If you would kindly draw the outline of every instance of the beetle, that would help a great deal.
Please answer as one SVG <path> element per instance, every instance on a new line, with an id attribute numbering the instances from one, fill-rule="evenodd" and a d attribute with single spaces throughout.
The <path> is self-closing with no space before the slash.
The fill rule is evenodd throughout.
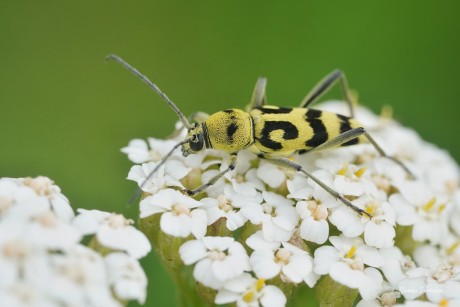
<path id="1" fill-rule="evenodd" d="M 373 145 L 379 154 L 393 161 L 402 167 L 410 177 L 414 177 L 409 169 L 399 160 L 386 154 L 385 152 L 369 134 L 360 122 L 354 119 L 353 105 L 350 91 L 347 80 L 343 72 L 337 69 L 333 71 L 321 80 L 307 95 L 302 101 L 299 107 L 293 108 L 266 105 L 266 78 L 259 78 L 254 89 L 250 103 L 247 110 L 235 109 L 229 109 L 217 112 L 191 124 L 175 104 L 152 82 L 135 68 L 117 55 L 110 55 L 105 59 L 116 61 L 137 76 L 152 89 L 173 109 L 188 132 L 186 138 L 174 146 L 155 167 L 140 186 L 133 197 L 137 199 L 143 186 L 166 161 L 179 146 L 184 156 L 197 153 L 207 149 L 221 150 L 230 153 L 231 157 L 228 167 L 213 177 L 209 181 L 194 189 L 184 189 L 185 193 L 192 196 L 204 191 L 227 173 L 235 168 L 239 151 L 247 148 L 256 153 L 258 157 L 285 169 L 300 172 L 317 184 L 334 197 L 359 214 L 372 218 L 371 214 L 356 206 L 298 164 L 287 158 L 296 152 L 301 154 L 333 148 L 339 146 L 348 146 L 368 142 Z M 351 115 L 346 116 L 326 111 L 308 108 L 333 86 L 339 82 Z"/>

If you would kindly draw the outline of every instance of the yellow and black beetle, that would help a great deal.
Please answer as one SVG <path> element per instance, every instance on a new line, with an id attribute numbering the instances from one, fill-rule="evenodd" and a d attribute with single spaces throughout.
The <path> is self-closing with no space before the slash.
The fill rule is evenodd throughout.
<path id="1" fill-rule="evenodd" d="M 142 187 L 165 162 L 179 146 L 184 156 L 197 153 L 205 149 L 212 149 L 224 151 L 231 154 L 231 160 L 228 167 L 205 183 L 193 190 L 186 189 L 184 192 L 191 196 L 203 191 L 214 183 L 225 174 L 235 168 L 237 161 L 236 155 L 238 151 L 247 148 L 257 153 L 258 157 L 284 168 L 301 172 L 337 199 L 361 215 L 366 215 L 371 218 L 370 214 L 354 205 L 320 180 L 308 172 L 300 165 L 285 157 L 295 153 L 304 153 L 332 148 L 338 146 L 348 146 L 365 142 L 370 142 L 381 155 L 390 159 L 401 166 L 411 177 L 412 175 L 406 166 L 398 160 L 387 155 L 360 123 L 353 118 L 353 105 L 347 81 L 342 71 L 336 69 L 320 81 L 303 100 L 298 108 L 267 106 L 265 92 L 266 78 L 258 78 L 248 109 L 244 111 L 239 109 L 230 109 L 217 112 L 196 123 L 190 124 L 188 120 L 172 101 L 153 83 L 144 75 L 117 55 L 109 55 L 106 59 L 117 61 L 137 76 L 164 99 L 175 112 L 188 132 L 185 140 L 177 144 L 173 148 L 156 166 L 141 185 L 134 197 L 139 194 Z M 308 108 L 312 104 L 339 81 L 350 110 L 350 117 L 324 111 Z"/>

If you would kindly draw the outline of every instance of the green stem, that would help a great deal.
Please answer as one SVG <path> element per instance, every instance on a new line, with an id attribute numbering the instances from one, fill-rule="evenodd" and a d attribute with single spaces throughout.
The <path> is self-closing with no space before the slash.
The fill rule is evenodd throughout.
<path id="1" fill-rule="evenodd" d="M 316 287 L 316 295 L 319 302 L 319 306 L 324 307 L 333 307 L 352 306 L 358 295 L 358 290 L 349 288 L 333 280 L 330 276 L 326 275 L 319 283 Z"/>

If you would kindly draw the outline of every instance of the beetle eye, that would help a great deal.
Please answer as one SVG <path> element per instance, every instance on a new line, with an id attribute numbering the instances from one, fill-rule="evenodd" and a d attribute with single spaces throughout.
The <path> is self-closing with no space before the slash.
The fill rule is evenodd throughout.
<path id="1" fill-rule="evenodd" d="M 192 137 L 190 143 L 189 141 L 190 147 L 193 151 L 197 152 L 201 150 L 202 150 L 203 146 L 204 140 L 203 136 L 201 134 L 197 134 Z"/>

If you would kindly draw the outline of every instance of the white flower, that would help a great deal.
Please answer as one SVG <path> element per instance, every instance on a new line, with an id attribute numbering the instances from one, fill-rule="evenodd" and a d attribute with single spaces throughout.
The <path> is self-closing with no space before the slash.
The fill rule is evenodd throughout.
<path id="1" fill-rule="evenodd" d="M 231 185 L 236 194 L 247 197 L 255 197 L 259 191 L 264 189 L 264 184 L 256 175 L 257 169 L 250 169 L 251 165 L 251 161 L 255 158 L 254 154 L 247 150 L 242 150 L 238 152 L 236 166 L 234 170 L 228 172 L 215 183 L 206 190 L 208 196 L 216 198 L 221 194 L 223 194 L 226 186 Z M 222 159 L 220 169 L 211 169 L 204 172 L 201 178 L 203 183 L 208 181 L 222 171 L 226 170 L 228 167 L 229 156 L 228 154 Z"/>
<path id="2" fill-rule="evenodd" d="M 218 289 L 224 285 L 225 281 L 236 277 L 250 270 L 249 259 L 243 246 L 232 238 L 228 237 L 205 237 L 200 240 L 193 240 L 185 242 L 180 248 L 179 251 L 182 261 L 187 265 L 196 263 L 193 273 L 194 278 L 201 283 L 206 286 L 213 289 Z"/>
<path id="3" fill-rule="evenodd" d="M 144 234 L 132 226 L 133 222 L 134 221 L 125 219 L 121 214 L 112 214 L 107 212 L 96 210 L 77 209 L 80 214 L 74 219 L 73 225 L 84 235 L 95 234 L 98 242 L 104 246 L 116 250 L 121 250 L 125 251 L 134 258 L 138 259 L 143 257 L 151 250 L 151 246 L 148 240 Z"/>
<path id="4" fill-rule="evenodd" d="M 328 239 L 329 233 L 329 225 L 326 220 L 328 216 L 328 211 L 327 207 L 315 199 L 312 199 L 307 201 L 301 201 L 297 202 L 296 207 L 297 212 L 302 220 L 300 227 L 300 236 L 304 239 L 308 241 L 314 242 L 318 244 L 323 244 Z"/>
<path id="5" fill-rule="evenodd" d="M 447 212 L 451 204 L 447 200 L 436 197 L 427 186 L 420 182 L 407 182 L 399 186 L 400 193 L 394 194 L 390 196 L 389 201 L 393 207 L 397 214 L 397 223 L 404 226 L 413 225 L 413 230 L 412 235 L 414 240 L 419 241 L 429 240 L 433 244 L 440 243 L 442 239 L 448 234 Z"/>
<path id="6" fill-rule="evenodd" d="M 129 142 L 128 146 L 122 148 L 121 151 L 122 152 L 128 155 L 128 159 L 133 162 L 137 164 L 139 163 L 143 163 L 151 160 L 152 158 L 150 155 L 147 143 L 144 140 L 140 139 L 134 139 Z"/>
<path id="7" fill-rule="evenodd" d="M 273 244 L 264 240 L 260 230 L 247 239 L 246 243 L 254 250 L 250 257 L 251 266 L 257 277 L 265 279 L 270 279 L 280 275 L 282 280 L 286 282 L 298 283 L 309 280 L 309 286 L 313 287 L 317 279 L 312 270 L 313 264 L 313 258 L 305 251 L 287 242 Z"/>
<path id="8" fill-rule="evenodd" d="M 49 250 L 64 251 L 80 241 L 82 236 L 78 231 L 65 222 L 61 220 L 51 211 L 42 210 L 40 213 L 35 210 L 26 211 L 27 206 L 20 206 L 24 210 L 16 211 L 15 217 L 20 212 L 29 217 L 15 218 L 9 217 L 0 223 L 0 249 L 4 248 L 4 255 L 16 255 L 19 257 L 25 257 L 28 252 L 34 253 L 40 250 Z M 28 208 L 33 208 L 33 203 Z"/>
<path id="9" fill-rule="evenodd" d="M 162 231 L 172 236 L 185 238 L 192 233 L 196 238 L 200 238 L 204 236 L 206 232 L 207 222 L 206 210 L 197 207 L 203 206 L 203 204 L 173 189 L 164 189 L 166 190 L 161 190 L 157 193 L 142 200 L 140 204 L 140 218 L 145 218 L 154 214 L 161 213 L 160 226 Z"/>
<path id="10" fill-rule="evenodd" d="M 78 245 L 66 254 L 60 254 L 50 255 L 49 263 L 45 266 L 37 266 L 34 270 L 34 282 L 41 290 L 62 303 L 62 305 L 89 306 L 120 306 L 119 302 L 113 298 L 109 285 L 106 268 L 102 257 L 91 249 Z"/>
<path id="11" fill-rule="evenodd" d="M 200 200 L 205 204 L 202 208 L 206 210 L 208 218 L 208 225 L 215 223 L 220 218 L 226 218 L 226 228 L 233 231 L 244 225 L 247 219 L 241 211 L 242 206 L 255 205 L 260 205 L 262 198 L 261 194 L 259 193 L 254 197 L 249 197 L 236 193 L 231 185 L 227 185 L 224 189 L 224 194 L 220 194 L 217 198 L 205 198 Z"/>
<path id="12" fill-rule="evenodd" d="M 241 212 L 254 224 L 257 225 L 262 224 L 262 229 L 265 239 L 269 241 L 288 241 L 294 232 L 299 218 L 295 209 L 292 205 L 292 201 L 287 199 L 280 195 L 272 192 L 264 192 L 262 194 L 265 201 L 262 205 L 248 205 L 241 208 Z"/>
<path id="13" fill-rule="evenodd" d="M 287 170 L 279 167 L 267 161 L 261 161 L 257 170 L 257 177 L 269 186 L 274 189 L 280 187 L 282 183 L 286 181 L 286 174 Z"/>
<path id="14" fill-rule="evenodd" d="M 416 261 L 419 266 L 426 267 L 431 267 L 441 263 L 452 265 L 456 270 L 460 270 L 460 241 L 458 236 L 449 233 L 442 241 L 439 246 L 436 246 L 425 244 L 417 246 L 413 253 L 414 260 Z"/>
<path id="15" fill-rule="evenodd" d="M 401 297 L 400 293 L 393 288 L 388 282 L 384 282 L 383 285 L 378 294 L 377 297 L 371 300 L 363 300 L 359 301 L 356 307 L 383 307 L 392 306 L 396 305 L 397 299 Z"/>
<path id="16" fill-rule="evenodd" d="M 393 161 L 388 159 L 384 157 L 377 157 L 370 162 L 371 174 L 371 178 L 373 182 L 378 189 L 384 193 L 384 196 L 381 196 L 381 198 L 385 199 L 396 189 L 400 186 L 398 185 L 405 182 L 407 175 L 406 171 Z"/>
<path id="17" fill-rule="evenodd" d="M 69 222 L 73 219 L 74 215 L 73 209 L 71 207 L 67 198 L 61 193 L 60 189 L 49 177 L 39 176 L 34 178 L 30 177 L 24 178 L 13 179 L 19 186 L 31 189 L 40 200 L 35 197 L 32 200 L 30 193 L 26 192 L 24 188 L 17 189 L 14 193 L 19 198 L 17 199 L 13 198 L 15 204 L 21 207 L 21 204 L 29 207 L 32 202 L 43 207 L 43 203 L 48 203 L 48 208 L 51 208 L 54 213 L 57 217 L 65 222 Z M 33 208 L 28 208 L 29 213 Z M 6 180 L 4 177 L 2 180 Z"/>
<path id="18" fill-rule="evenodd" d="M 360 167 L 356 165 L 347 163 L 341 164 L 337 162 L 330 164 L 326 170 L 320 170 L 313 173 L 316 177 L 322 181 L 341 195 L 358 197 L 365 193 L 371 195 L 378 196 L 378 192 L 368 173 L 366 167 Z M 315 189 L 322 188 L 315 184 L 314 183 Z M 325 190 L 323 193 L 327 193 Z"/>
<path id="19" fill-rule="evenodd" d="M 186 176 L 191 170 L 191 168 L 185 166 L 183 162 L 175 159 L 168 159 L 164 165 L 160 166 L 153 176 L 152 175 L 146 183 L 146 179 L 160 162 L 150 162 L 139 165 L 134 165 L 131 169 L 128 175 L 128 179 L 137 182 L 140 188 L 142 185 L 142 190 L 149 193 L 154 194 L 160 190 L 170 186 L 184 188 L 180 180 Z"/>
<path id="20" fill-rule="evenodd" d="M 218 292 L 215 299 L 215 304 L 227 304 L 235 302 L 238 307 L 253 307 L 257 306 L 272 307 L 280 307 L 285 306 L 287 300 L 283 292 L 275 286 L 271 285 L 266 285 L 263 279 L 256 280 L 247 273 L 244 274 L 226 282 Z"/>
<path id="21" fill-rule="evenodd" d="M 415 167 L 413 162 L 419 154 L 419 153 L 424 151 L 426 147 L 426 143 L 421 140 L 419 135 L 412 129 L 395 124 L 387 127 L 379 132 L 379 135 L 375 136 L 376 142 L 383 148 L 387 154 L 394 157 L 403 162 L 415 173 L 416 177 L 420 177 L 418 173 L 420 168 L 426 166 L 422 164 L 422 165 Z"/>
<path id="22" fill-rule="evenodd" d="M 81 214 L 76 218 L 66 198 L 60 192 L 59 188 L 49 179 L 45 177 L 36 178 L 0 179 L 0 306 L 85 306 L 94 307 L 98 306 L 121 307 L 120 301 L 114 296 L 108 276 L 123 276 L 128 279 L 127 267 L 122 269 L 123 262 L 117 260 L 117 266 L 112 262 L 110 268 L 106 267 L 103 257 L 95 251 L 80 244 L 83 235 L 96 233 L 100 244 L 113 249 L 124 250 L 137 257 L 144 256 L 150 249 L 150 244 L 143 234 L 133 228 L 122 216 L 99 211 L 81 210 Z M 145 297 L 122 296 L 130 290 L 125 284 L 124 291 L 116 294 L 125 301 L 132 299 L 145 300 Z M 145 292 L 146 283 L 138 285 L 138 290 Z M 141 267 L 137 266 L 138 274 L 142 273 Z M 117 287 L 115 281 L 112 286 Z M 131 262 L 128 267 L 133 267 Z"/>
<path id="23" fill-rule="evenodd" d="M 178 142 L 171 140 L 162 140 L 154 138 L 148 138 L 148 143 L 141 139 L 134 139 L 129 142 L 128 146 L 122 148 L 121 151 L 128 155 L 128 159 L 133 162 L 137 164 L 146 162 L 151 161 L 158 161 L 162 159 L 174 146 Z"/>
<path id="24" fill-rule="evenodd" d="M 360 216 L 355 212 L 344 206 L 339 207 L 333 210 L 330 217 L 330 221 L 347 237 L 355 237 L 361 235 L 364 231 L 364 238 L 367 245 L 379 248 L 389 247 L 393 246 L 395 234 L 395 214 L 393 209 L 389 203 L 381 201 L 371 196 L 363 195 L 363 196 L 353 201 L 354 205 L 364 210 L 372 216 L 371 220 L 365 215 Z"/>
<path id="25" fill-rule="evenodd" d="M 117 297 L 123 300 L 136 300 L 141 304 L 145 303 L 146 296 L 147 278 L 142 268 L 137 260 L 124 253 L 115 252 L 108 255 L 104 258 L 107 267 L 107 271 L 109 275 L 109 282 L 112 286 Z"/>
<path id="26" fill-rule="evenodd" d="M 36 285 L 22 281 L 4 288 L 0 288 L 0 306 L 28 307 L 57 307 L 62 306 L 59 302 L 55 301 L 52 297 L 48 296 L 39 289 L 37 289 Z"/>
<path id="27" fill-rule="evenodd" d="M 324 246 L 320 247 L 315 251 L 314 258 L 314 269 L 317 274 L 323 275 L 328 274 L 336 281 L 352 289 L 358 289 L 363 299 L 370 300 L 377 296 L 382 286 L 383 279 L 379 272 L 373 267 L 379 267 L 384 264 L 384 259 L 375 248 L 364 245 L 360 238 L 351 239 L 342 237 L 330 237 L 329 239 L 334 246 Z M 366 269 L 364 264 L 374 266 Z"/>
<path id="28" fill-rule="evenodd" d="M 460 300 L 460 276 L 452 266 L 440 263 L 442 264 L 433 265 L 429 268 L 416 268 L 407 272 L 407 277 L 399 282 L 399 289 L 406 299 L 414 299 L 425 293 L 428 299 L 432 302 L 438 303 L 445 299 L 452 300 Z"/>
<path id="29" fill-rule="evenodd" d="M 409 256 L 403 254 L 399 248 L 394 246 L 390 248 L 384 248 L 380 250 L 380 254 L 384 257 L 385 263 L 380 268 L 384 274 L 386 278 L 393 287 L 397 287 L 399 281 L 407 277 L 406 272 L 416 268 L 415 264 Z"/>
<path id="30" fill-rule="evenodd" d="M 433 191 L 434 192 L 448 195 L 453 193 L 458 187 L 460 183 L 460 174 L 459 167 L 453 158 L 449 154 L 446 150 L 442 150 L 431 144 L 425 144 L 424 149 L 419 154 L 416 161 L 418 165 L 429 165 L 429 167 L 423 168 L 424 172 L 423 177 Z"/>

